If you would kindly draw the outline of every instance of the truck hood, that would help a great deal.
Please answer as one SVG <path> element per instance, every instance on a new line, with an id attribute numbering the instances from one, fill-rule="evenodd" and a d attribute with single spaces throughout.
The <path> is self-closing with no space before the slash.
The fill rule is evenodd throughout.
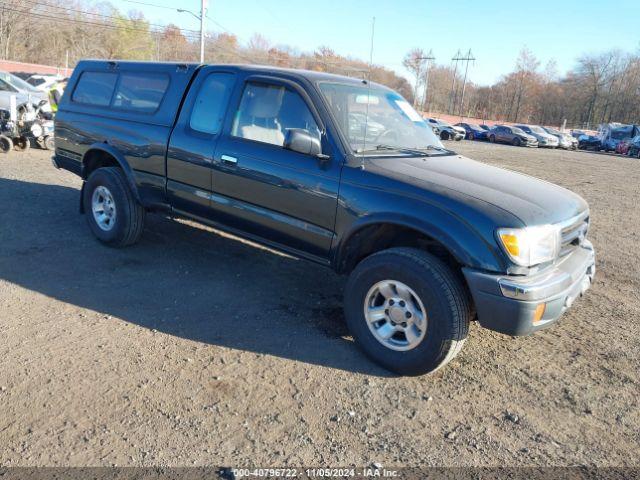
<path id="1" fill-rule="evenodd" d="M 380 173 L 422 189 L 436 189 L 441 192 L 452 191 L 481 201 L 508 212 L 520 219 L 526 225 L 539 225 L 564 221 L 588 209 L 586 201 L 576 194 L 557 185 L 520 173 L 492 166 L 457 155 L 450 156 L 377 158 L 370 160 Z"/>

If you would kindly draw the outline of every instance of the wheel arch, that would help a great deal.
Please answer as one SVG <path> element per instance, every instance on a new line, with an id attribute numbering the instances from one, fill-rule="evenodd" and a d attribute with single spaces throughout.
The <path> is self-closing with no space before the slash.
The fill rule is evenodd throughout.
<path id="1" fill-rule="evenodd" d="M 133 172 L 130 166 L 122 154 L 112 146 L 106 143 L 97 143 L 90 146 L 83 156 L 81 163 L 81 176 L 83 180 L 86 180 L 92 172 L 98 168 L 113 166 L 118 167 L 124 172 L 128 185 L 136 201 L 142 204 L 141 200 Z"/>
<path id="2" fill-rule="evenodd" d="M 447 229 L 439 226 L 438 224 L 420 219 L 392 214 L 373 216 L 362 220 L 352 227 L 336 244 L 333 257 L 333 267 L 339 273 L 349 273 L 359 261 L 371 254 L 384 249 L 398 246 L 422 248 L 445 260 L 447 263 L 461 267 L 489 268 L 497 266 L 497 260 L 486 246 L 477 246 L 482 243 L 475 233 L 458 222 L 450 222 Z M 465 243 L 457 240 L 464 237 Z M 475 244 L 473 248 L 469 246 L 471 242 Z"/>

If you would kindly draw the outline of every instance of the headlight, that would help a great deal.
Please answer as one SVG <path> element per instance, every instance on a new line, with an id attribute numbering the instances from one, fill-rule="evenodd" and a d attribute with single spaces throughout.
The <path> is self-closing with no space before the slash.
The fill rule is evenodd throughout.
<path id="1" fill-rule="evenodd" d="M 518 265 L 523 266 L 534 266 L 545 262 L 554 260 L 559 254 L 561 242 L 561 233 L 558 227 L 551 225 L 542 225 L 517 229 L 507 228 L 499 229 L 497 233 L 499 241 L 501 245 L 511 260 Z"/>

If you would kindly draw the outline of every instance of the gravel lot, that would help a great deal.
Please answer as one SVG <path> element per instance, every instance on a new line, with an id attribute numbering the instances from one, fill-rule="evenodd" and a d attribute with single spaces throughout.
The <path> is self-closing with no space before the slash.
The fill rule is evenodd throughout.
<path id="1" fill-rule="evenodd" d="M 151 216 L 140 244 L 124 250 L 107 249 L 95 241 L 78 210 L 79 179 L 51 166 L 48 152 L 37 150 L 0 158 L 0 465 L 86 465 L 365 466 L 377 462 L 385 466 L 452 465 L 463 466 L 546 465 L 638 466 L 640 447 L 639 263 L 640 161 L 606 155 L 459 142 L 451 146 L 467 156 L 556 182 L 585 196 L 592 208 L 591 238 L 598 252 L 596 283 L 585 298 L 579 300 L 556 327 L 526 338 L 511 338 L 473 327 L 463 352 L 443 370 L 429 377 L 395 378 L 370 363 L 354 346 L 343 324 L 341 297 L 344 279 L 323 268 L 249 245 L 198 226 Z"/>

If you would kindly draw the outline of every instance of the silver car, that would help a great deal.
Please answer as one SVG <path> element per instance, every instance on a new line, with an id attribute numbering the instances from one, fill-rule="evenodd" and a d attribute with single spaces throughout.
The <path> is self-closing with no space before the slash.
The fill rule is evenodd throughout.
<path id="1" fill-rule="evenodd" d="M 546 132 L 542 127 L 533 125 L 515 125 L 528 134 L 533 136 L 537 139 L 539 147 L 556 148 L 558 147 L 560 142 L 558 138 Z"/>
<path id="2" fill-rule="evenodd" d="M 542 127 L 546 132 L 558 138 L 559 142 L 559 148 L 565 149 L 569 150 L 570 149 L 576 150 L 578 146 L 578 139 L 567 133 L 562 132 L 551 127 Z"/>
<path id="3" fill-rule="evenodd" d="M 8 72 L 0 71 L 0 109 L 9 111 L 11 106 L 11 97 L 16 96 L 16 106 L 19 107 L 28 103 L 34 107 L 37 107 L 39 103 L 43 100 L 47 101 L 47 105 L 41 110 L 45 112 L 50 111 L 50 106 L 48 109 L 48 97 L 47 92 L 43 92 L 38 90 L 34 87 L 18 77 Z"/>

